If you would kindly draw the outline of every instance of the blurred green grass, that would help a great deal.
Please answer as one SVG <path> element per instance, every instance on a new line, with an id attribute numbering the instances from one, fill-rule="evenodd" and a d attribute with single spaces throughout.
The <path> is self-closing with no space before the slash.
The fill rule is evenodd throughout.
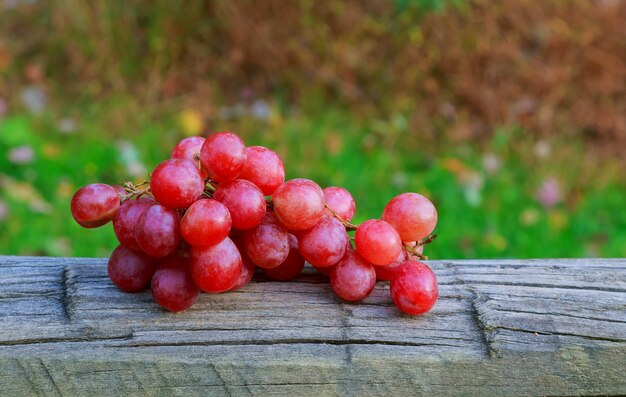
<path id="1" fill-rule="evenodd" d="M 288 178 L 301 177 L 314 179 L 322 186 L 339 185 L 351 190 L 357 204 L 356 222 L 379 216 L 386 202 L 395 195 L 405 191 L 421 192 L 431 198 L 439 210 L 438 237 L 425 251 L 432 258 L 582 257 L 587 256 L 626 257 L 626 190 L 618 166 L 592 170 L 583 160 L 583 147 L 574 141 L 561 146 L 551 155 L 535 153 L 538 142 L 525 136 L 521 129 L 509 128 L 496 131 L 491 141 L 479 145 L 443 143 L 438 151 L 420 150 L 419 142 L 411 142 L 404 116 L 395 114 L 388 120 L 362 120 L 337 107 L 313 106 L 306 110 L 290 111 L 270 102 L 268 117 L 254 117 L 249 114 L 233 118 L 217 118 L 211 130 L 231 130 L 241 134 L 248 145 L 262 144 L 276 150 L 284 160 Z M 33 160 L 18 165 L 6 156 L 0 156 L 0 190 L 2 199 L 8 207 L 8 214 L 0 223 L 0 254 L 75 256 L 108 256 L 116 244 L 111 225 L 88 231 L 74 223 L 69 211 L 69 202 L 74 191 L 82 185 L 93 182 L 120 183 L 128 179 L 140 181 L 142 176 L 128 177 L 145 167 L 146 173 L 168 156 L 175 143 L 185 136 L 186 123 L 179 113 L 138 117 L 136 123 L 112 132 L 102 120 L 118 110 L 100 105 L 85 105 L 75 129 L 66 130 L 53 111 L 36 116 L 25 113 L 13 113 L 0 120 L 0 153 L 8 153 L 17 147 L 30 146 L 34 152 Z M 554 205 L 543 204 L 536 196 L 541 184 L 555 177 L 563 199 Z"/>

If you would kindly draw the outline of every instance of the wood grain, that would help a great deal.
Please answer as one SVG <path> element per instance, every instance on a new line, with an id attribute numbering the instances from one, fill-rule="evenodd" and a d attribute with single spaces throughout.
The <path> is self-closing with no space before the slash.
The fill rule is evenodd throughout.
<path id="1" fill-rule="evenodd" d="M 440 299 L 432 311 L 417 319 L 399 314 L 390 301 L 387 283 L 378 283 L 372 295 L 359 304 L 346 304 L 335 297 L 326 281 L 309 269 L 295 282 L 272 282 L 260 276 L 239 292 L 213 295 L 203 294 L 193 309 L 177 314 L 161 311 L 147 291 L 133 295 L 119 291 L 107 280 L 105 259 L 12 257 L 0 257 L 0 396 L 44 395 L 57 396 L 144 395 L 215 396 L 256 395 L 343 395 L 350 396 L 409 395 L 515 396 L 530 395 L 626 395 L 626 259 L 459 261 L 429 261 L 440 283 Z"/>

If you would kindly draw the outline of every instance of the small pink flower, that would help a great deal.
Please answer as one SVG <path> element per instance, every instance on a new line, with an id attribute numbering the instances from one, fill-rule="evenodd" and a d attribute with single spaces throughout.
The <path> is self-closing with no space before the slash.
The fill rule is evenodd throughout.
<path id="1" fill-rule="evenodd" d="M 34 160 L 34 156 L 35 156 L 34 152 L 33 147 L 26 145 L 11 149 L 8 154 L 8 158 L 12 163 L 21 165 L 30 163 Z"/>
<path id="2" fill-rule="evenodd" d="M 536 193 L 536 197 L 539 203 L 543 206 L 547 208 L 553 207 L 562 201 L 562 195 L 559 182 L 554 178 L 547 178 L 542 184 Z"/>

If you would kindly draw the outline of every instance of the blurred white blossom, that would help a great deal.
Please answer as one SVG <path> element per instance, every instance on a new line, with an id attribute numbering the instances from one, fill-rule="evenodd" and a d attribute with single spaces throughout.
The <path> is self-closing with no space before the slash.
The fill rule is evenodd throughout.
<path id="1" fill-rule="evenodd" d="M 501 161 L 499 157 L 494 153 L 488 153 L 483 156 L 482 161 L 483 167 L 485 171 L 489 174 L 494 174 L 501 169 Z"/>
<path id="2" fill-rule="evenodd" d="M 468 204 L 472 206 L 478 206 L 482 201 L 482 189 L 484 185 L 484 179 L 482 175 L 477 172 L 471 172 L 466 175 L 462 178 L 462 182 L 464 193 L 465 199 Z"/>
<path id="3" fill-rule="evenodd" d="M 35 155 L 34 151 L 32 147 L 28 145 L 23 145 L 25 146 L 21 146 L 11 149 L 8 153 L 8 157 L 9 161 L 15 164 L 21 165 L 31 163 L 34 159 Z"/>
<path id="4" fill-rule="evenodd" d="M 47 100 L 46 95 L 40 87 L 36 86 L 27 86 L 21 90 L 20 95 L 20 99 L 22 103 L 31 113 L 36 114 L 41 114 L 44 110 L 46 106 Z"/>
<path id="5" fill-rule="evenodd" d="M 257 119 L 264 120 L 268 120 L 270 116 L 271 112 L 271 108 L 267 101 L 260 99 L 254 101 L 250 108 L 250 113 L 252 117 Z"/>
<path id="6" fill-rule="evenodd" d="M 405 188 L 408 184 L 408 178 L 407 174 L 401 171 L 400 171 L 392 173 L 391 182 L 395 187 L 400 188 Z"/>
<path id="7" fill-rule="evenodd" d="M 551 153 L 551 147 L 549 143 L 545 141 L 541 140 L 534 145 L 533 150 L 535 156 L 541 159 L 544 159 L 548 157 Z"/>
<path id="8" fill-rule="evenodd" d="M 234 119 L 238 118 L 242 116 L 246 113 L 246 107 L 242 104 L 238 104 L 233 106 L 224 106 L 219 109 L 219 114 L 220 118 L 227 120 Z"/>
<path id="9" fill-rule="evenodd" d="M 133 143 L 125 140 L 117 141 L 117 147 L 120 154 L 120 158 L 121 162 L 125 165 L 126 171 L 129 175 L 133 177 L 144 176 L 146 173 L 146 169 L 145 165 L 141 162 L 138 150 L 136 148 Z"/>
<path id="10" fill-rule="evenodd" d="M 63 118 L 58 121 L 57 126 L 57 127 L 62 134 L 66 134 L 67 135 L 71 134 L 76 131 L 77 125 L 76 121 L 72 118 Z"/>

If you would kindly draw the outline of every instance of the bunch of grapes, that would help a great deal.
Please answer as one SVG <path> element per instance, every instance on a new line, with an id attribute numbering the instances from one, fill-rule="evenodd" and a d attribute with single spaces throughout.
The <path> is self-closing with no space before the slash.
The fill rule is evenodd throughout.
<path id="1" fill-rule="evenodd" d="M 343 300 L 353 302 L 367 298 L 378 280 L 390 280 L 390 292 L 394 303 L 402 312 L 413 315 L 423 314 L 432 308 L 438 296 L 437 280 L 431 269 L 422 262 L 424 245 L 430 242 L 437 220 L 436 208 L 428 199 L 416 193 L 403 193 L 393 198 L 385 207 L 381 219 L 370 219 L 357 226 L 351 223 L 355 210 L 355 203 L 350 193 L 341 187 L 320 188 L 315 182 L 305 179 L 286 180 L 283 162 L 273 150 L 259 146 L 246 147 L 241 138 L 230 132 L 218 132 L 207 137 L 192 137 L 181 140 L 174 149 L 171 158 L 160 163 L 147 181 L 136 185 L 128 182 L 122 187 L 97 183 L 84 186 L 76 192 L 71 201 L 71 212 L 77 223 L 86 228 L 95 228 L 112 221 L 115 234 L 120 244 L 113 252 L 108 263 L 108 274 L 112 282 L 124 291 L 135 292 L 150 286 L 155 302 L 169 311 L 182 311 L 193 305 L 201 292 L 218 293 L 240 289 L 248 283 L 259 268 L 272 279 L 285 281 L 298 277 L 306 262 L 330 279 L 331 288 Z"/>

